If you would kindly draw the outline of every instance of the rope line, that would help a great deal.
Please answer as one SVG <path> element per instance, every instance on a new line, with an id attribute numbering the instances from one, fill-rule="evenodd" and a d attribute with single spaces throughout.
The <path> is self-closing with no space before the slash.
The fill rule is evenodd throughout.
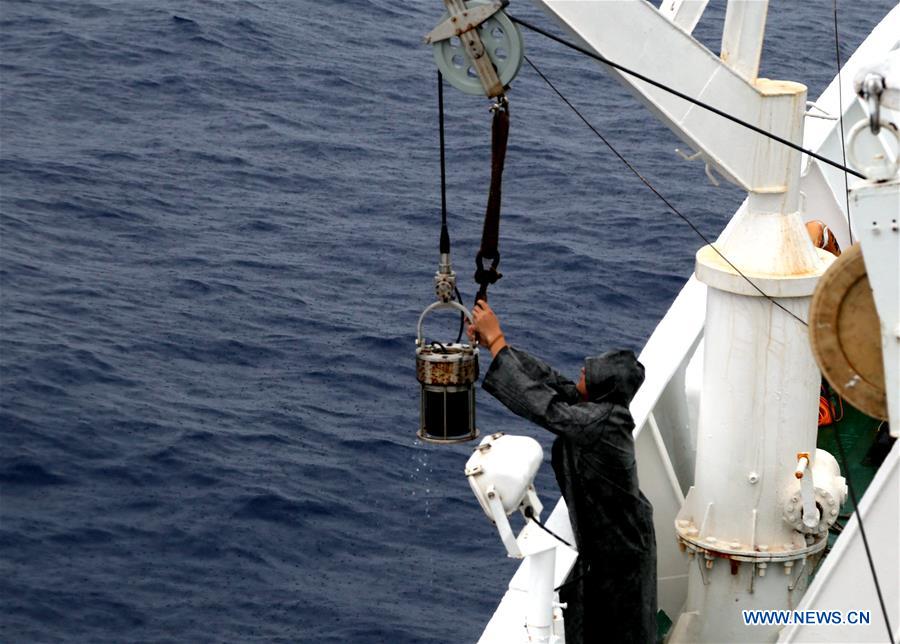
<path id="1" fill-rule="evenodd" d="M 443 93 L 443 76 L 439 69 L 437 75 L 439 126 L 440 156 L 441 217 L 441 229 L 439 247 L 439 253 L 450 253 L 450 241 L 447 220 L 446 177 L 445 148 L 444 104 Z M 465 315 L 460 312 L 460 321 L 456 344 L 460 343 L 463 335 L 465 324 Z M 460 304 L 464 304 L 459 289 L 455 288 L 455 295 Z"/>
<path id="2" fill-rule="evenodd" d="M 529 65 L 557 95 L 613 153 L 624 165 L 674 213 L 686 223 L 707 245 L 741 277 L 763 297 L 803 325 L 808 326 L 807 322 L 791 311 L 765 292 L 726 257 L 722 252 L 717 249 L 711 240 L 664 196 L 613 146 L 607 138 L 602 135 L 535 65 L 528 56 L 524 56 L 525 60 Z"/>
<path id="3" fill-rule="evenodd" d="M 839 137 L 841 145 L 841 149 L 844 166 L 846 166 L 846 149 L 844 131 L 843 113 L 842 104 L 842 78 L 841 80 L 842 63 L 840 53 L 837 10 L 837 0 L 833 0 L 833 8 L 834 30 L 837 74 L 839 113 Z M 854 244 L 848 203 L 847 218 L 847 223 L 850 245 Z M 843 173 L 845 193 L 849 193 L 849 189 L 847 173 Z"/>
<path id="4" fill-rule="evenodd" d="M 888 633 L 888 640 L 890 644 L 894 644 L 893 631 L 890 624 L 889 617 L 865 530 L 862 517 L 859 510 L 855 489 L 852 483 L 845 453 L 838 430 L 836 427 L 834 433 L 841 461 L 842 469 L 853 504 L 865 552 Z M 837 5 L 837 0 L 833 0 L 833 15 L 835 51 L 837 70 L 839 112 L 840 114 L 839 131 L 842 153 L 846 161 L 846 155 L 844 138 L 841 79 L 842 66 L 840 52 Z M 850 242 L 852 245 L 852 235 L 849 192 L 847 173 L 844 171 L 844 191 L 848 229 L 850 236 Z"/>
<path id="5" fill-rule="evenodd" d="M 439 70 L 437 73 L 438 95 L 439 119 L 440 155 L 441 206 L 442 218 L 442 225 L 446 226 L 447 220 L 446 181 L 445 146 L 444 104 L 443 93 L 443 81 L 442 74 Z"/>
<path id="6" fill-rule="evenodd" d="M 844 165 L 818 154 L 799 145 L 701 101 L 607 58 L 601 55 L 579 46 L 514 16 L 509 15 L 512 21 L 524 27 L 578 52 L 654 86 L 726 119 L 760 134 L 829 165 L 862 179 L 867 178 L 858 172 L 846 167 L 846 160 Z"/>
<path id="7" fill-rule="evenodd" d="M 443 86 L 443 74 L 438 69 L 437 76 L 439 123 L 440 161 L 441 214 L 441 226 L 440 249 L 441 253 L 450 253 L 450 243 L 447 222 L 446 174 L 445 145 L 444 107 Z"/>
<path id="8" fill-rule="evenodd" d="M 888 632 L 888 640 L 890 644 L 894 644 L 893 633 L 891 627 L 887 610 L 871 553 L 867 537 L 859 509 L 857 497 L 850 476 L 850 471 L 847 465 L 847 460 L 843 445 L 841 441 L 838 429 L 835 428 L 834 434 L 842 464 L 844 477 L 846 481 L 850 496 L 854 506 L 853 514 L 856 516 L 865 551 L 880 605 Z"/>

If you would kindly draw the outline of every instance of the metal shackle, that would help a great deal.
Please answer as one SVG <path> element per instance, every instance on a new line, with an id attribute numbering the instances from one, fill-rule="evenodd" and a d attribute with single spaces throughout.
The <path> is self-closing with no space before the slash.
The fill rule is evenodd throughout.
<path id="1" fill-rule="evenodd" d="M 884 180 L 892 178 L 900 168 L 900 135 L 892 124 L 882 119 L 879 123 L 881 132 L 886 133 L 892 136 L 895 144 L 893 154 L 889 149 L 866 160 L 860 158 L 858 143 L 862 140 L 861 134 L 866 133 L 873 137 L 879 136 L 874 134 L 868 120 L 861 120 L 847 133 L 847 155 L 851 165 L 859 169 L 865 174 L 867 179 L 874 180 Z"/>

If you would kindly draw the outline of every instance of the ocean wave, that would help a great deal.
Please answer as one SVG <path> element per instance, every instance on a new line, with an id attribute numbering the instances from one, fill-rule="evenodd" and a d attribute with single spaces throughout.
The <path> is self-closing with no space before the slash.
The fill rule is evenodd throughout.
<path id="1" fill-rule="evenodd" d="M 66 479 L 34 461 L 23 458 L 17 458 L 10 462 L 0 461 L 0 482 L 9 485 L 38 486 L 53 486 L 65 484 Z"/>

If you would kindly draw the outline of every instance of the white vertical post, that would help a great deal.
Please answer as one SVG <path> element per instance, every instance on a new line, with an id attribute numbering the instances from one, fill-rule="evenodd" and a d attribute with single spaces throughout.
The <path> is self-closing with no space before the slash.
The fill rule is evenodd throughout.
<path id="1" fill-rule="evenodd" d="M 721 49 L 721 58 L 732 69 L 749 81 L 754 81 L 757 77 L 764 35 L 768 4 L 768 0 L 729 0 L 727 7 Z"/>
<path id="2" fill-rule="evenodd" d="M 696 277 L 708 285 L 703 384 L 700 405 L 695 480 L 676 522 L 676 529 L 693 557 L 686 605 L 670 636 L 670 642 L 774 641 L 780 626 L 746 628 L 740 609 L 790 608 L 798 603 L 806 587 L 806 559 L 826 546 L 821 534 L 810 542 L 783 519 L 783 511 L 795 502 L 798 453 L 816 453 L 818 387 L 821 377 L 810 348 L 804 321 L 815 286 L 826 265 L 807 237 L 798 196 L 799 154 L 791 152 L 776 165 L 766 153 L 755 159 L 752 172 L 768 175 L 770 189 L 749 192 L 748 207 L 725 241 L 714 246 L 756 284 L 755 288 L 709 245 L 697 252 Z M 790 127 L 789 140 L 801 141 L 807 88 L 799 84 L 776 81 L 757 82 L 772 90 L 763 102 L 762 123 L 776 120 Z M 744 73 L 756 72 L 766 3 L 730 2 L 729 14 L 734 22 L 740 10 L 751 14 L 745 34 L 733 27 L 723 41 L 734 43 L 738 63 L 745 65 Z M 775 564 L 784 574 L 765 574 Z M 757 288 L 775 300 L 764 299 Z"/>
<path id="3" fill-rule="evenodd" d="M 529 584 L 526 626 L 529 637 L 529 642 L 544 644 L 550 642 L 551 633 L 554 589 L 555 547 L 531 554 L 527 558 L 529 569 Z"/>

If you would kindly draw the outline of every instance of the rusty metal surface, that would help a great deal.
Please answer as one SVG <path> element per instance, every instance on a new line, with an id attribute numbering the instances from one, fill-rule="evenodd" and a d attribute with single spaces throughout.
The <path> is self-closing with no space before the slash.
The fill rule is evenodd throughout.
<path id="1" fill-rule="evenodd" d="M 417 378 L 420 383 L 432 385 L 468 385 L 476 382 L 479 374 L 479 366 L 477 354 L 470 349 L 449 348 L 447 353 L 435 351 L 430 347 L 424 347 L 417 350 L 416 369 Z"/>
<path id="2" fill-rule="evenodd" d="M 708 560 L 723 559 L 754 563 L 788 563 L 814 555 L 823 550 L 827 544 L 827 533 L 812 535 L 813 540 L 808 545 L 799 534 L 797 542 L 778 544 L 749 544 L 717 539 L 710 537 L 702 538 L 693 523 L 685 521 L 683 525 L 676 523 L 676 537 L 680 548 L 692 556 L 700 554 Z"/>

